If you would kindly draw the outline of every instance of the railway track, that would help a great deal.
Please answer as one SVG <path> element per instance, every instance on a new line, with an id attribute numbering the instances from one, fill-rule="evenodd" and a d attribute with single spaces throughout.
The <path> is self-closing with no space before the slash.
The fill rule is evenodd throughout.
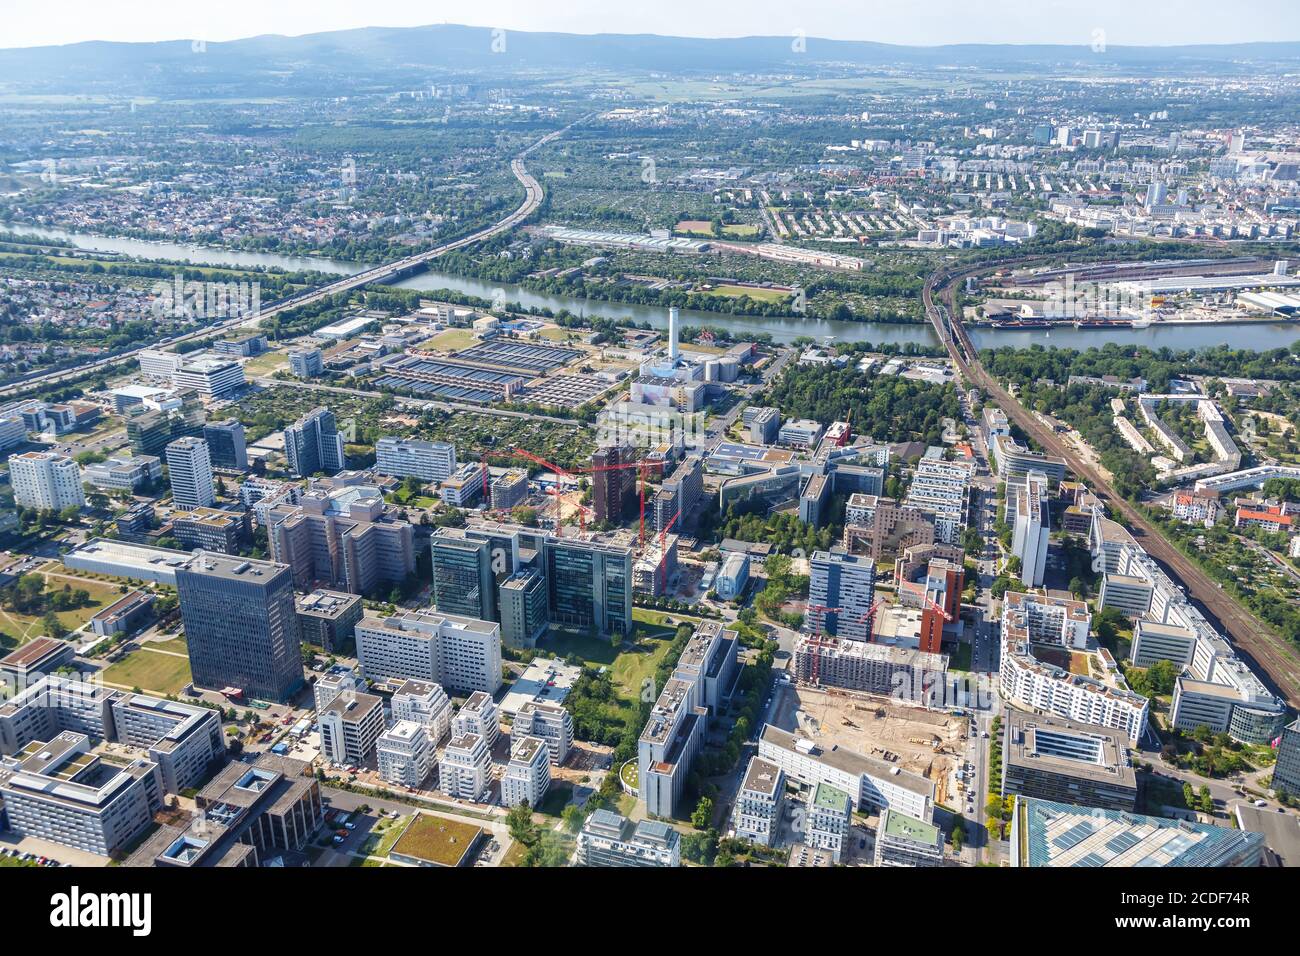
<path id="1" fill-rule="evenodd" d="M 929 277 L 923 287 L 923 299 L 927 314 L 946 350 L 967 382 L 983 388 L 1045 452 L 1061 458 L 1104 504 L 1111 516 L 1120 518 L 1143 549 L 1184 584 L 1188 596 L 1208 618 L 1226 632 L 1241 655 L 1256 664 L 1279 694 L 1293 707 L 1300 706 L 1300 661 L 1282 636 L 1257 619 L 1220 588 L 1219 584 L 1173 546 L 1132 503 L 1118 495 L 1102 474 L 1018 402 L 983 367 L 956 310 L 956 289 L 966 277 L 1008 267 L 1006 263 L 974 266 L 951 272 L 941 269 Z M 1012 263 L 1021 266 L 1043 259 L 1036 257 Z"/>

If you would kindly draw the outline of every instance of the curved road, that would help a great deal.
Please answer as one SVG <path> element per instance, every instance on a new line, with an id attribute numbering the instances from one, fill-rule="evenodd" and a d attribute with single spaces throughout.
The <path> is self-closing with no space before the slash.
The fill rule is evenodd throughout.
<path id="1" fill-rule="evenodd" d="M 69 368 L 27 378 L 0 388 L 0 398 L 39 385 L 53 384 L 117 364 L 138 355 L 141 351 L 209 336 L 217 332 L 243 325 L 255 325 L 260 319 L 304 305 L 315 303 L 325 297 L 417 271 L 431 261 L 447 253 L 481 241 L 517 225 L 535 212 L 544 198 L 543 187 L 527 170 L 523 159 L 535 150 L 556 139 L 586 119 L 585 117 L 563 128 L 550 133 L 530 145 L 511 161 L 511 171 L 525 189 L 525 198 L 521 205 L 501 220 L 472 234 L 429 250 L 334 281 L 318 288 L 298 293 L 261 310 L 256 317 L 242 316 L 207 326 L 179 336 L 135 347 L 108 357 L 100 358 Z"/>
<path id="2" fill-rule="evenodd" d="M 1141 547 L 1184 584 L 1190 597 L 1230 635 L 1239 652 L 1257 662 L 1280 694 L 1293 706 L 1300 705 L 1300 662 L 1286 640 L 1242 607 L 1209 576 L 1173 546 L 1130 502 L 1118 495 L 1097 470 L 1026 409 L 984 369 L 955 309 L 955 292 L 965 277 L 1042 260 L 1037 257 L 1008 263 L 985 264 L 952 271 L 942 269 L 929 276 L 923 288 L 923 299 L 928 317 L 949 354 L 967 381 L 984 389 L 1031 438 L 1050 454 L 1064 459 L 1071 470 L 1085 482 L 1113 516 L 1121 517 Z"/>

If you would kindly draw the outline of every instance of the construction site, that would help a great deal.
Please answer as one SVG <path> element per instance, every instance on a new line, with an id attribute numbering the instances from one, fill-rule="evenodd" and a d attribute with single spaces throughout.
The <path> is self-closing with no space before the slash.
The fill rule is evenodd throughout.
<path id="1" fill-rule="evenodd" d="M 791 683 L 787 688 L 778 725 L 789 729 L 825 748 L 836 746 L 893 763 L 905 770 L 924 776 L 936 785 L 936 803 L 958 803 L 957 797 L 950 794 L 954 772 L 963 762 L 962 754 L 969 727 L 968 718 L 944 712 L 904 705 L 887 697 Z"/>

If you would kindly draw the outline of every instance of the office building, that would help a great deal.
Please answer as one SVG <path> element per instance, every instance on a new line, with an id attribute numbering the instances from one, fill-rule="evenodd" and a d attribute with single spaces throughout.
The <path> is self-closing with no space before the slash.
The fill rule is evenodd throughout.
<path id="1" fill-rule="evenodd" d="M 473 734 L 454 736 L 445 749 L 439 764 L 439 790 L 446 796 L 478 803 L 485 797 L 492 780 L 492 768 L 489 749 L 481 737 Z"/>
<path id="2" fill-rule="evenodd" d="M 172 536 L 184 549 L 212 551 L 227 554 L 237 554 L 250 537 L 249 517 L 246 512 L 202 507 L 174 513 L 172 520 Z"/>
<path id="3" fill-rule="evenodd" d="M 387 617 L 365 614 L 355 629 L 357 654 L 364 676 L 373 681 L 412 679 L 436 683 L 457 693 L 472 694 L 479 691 L 493 695 L 501 684 L 500 626 L 489 621 L 437 612 L 404 611 Z"/>
<path id="4" fill-rule="evenodd" d="M 852 800 L 847 792 L 826 782 L 819 782 L 814 787 L 808 802 L 805 821 L 804 842 L 810 847 L 829 851 L 833 861 L 837 863 L 841 861 L 851 825 Z"/>
<path id="5" fill-rule="evenodd" d="M 291 567 L 296 586 L 304 590 L 317 585 L 356 594 L 388 594 L 392 587 L 405 585 L 415 569 L 414 528 L 385 503 L 381 490 L 356 472 L 346 472 L 332 478 L 313 480 L 308 491 L 301 493 L 296 504 L 285 501 L 264 509 L 259 501 L 253 509 L 267 530 L 272 558 Z"/>
<path id="6" fill-rule="evenodd" d="M 337 765 L 362 765 L 369 759 L 378 740 L 385 730 L 383 702 L 379 697 L 364 693 L 345 691 L 333 699 L 318 714 L 318 728 L 320 736 L 320 753 L 325 760 Z"/>
<path id="7" fill-rule="evenodd" d="M 319 784 L 302 761 L 264 752 L 249 763 L 232 762 L 220 771 L 195 797 L 195 814 L 186 828 L 163 823 L 126 860 L 123 866 L 181 868 L 283 866 L 290 857 L 297 862 L 324 821 L 324 804 Z"/>
<path id="8" fill-rule="evenodd" d="M 469 535 L 463 529 L 441 528 L 431 538 L 433 602 L 438 611 L 491 621 L 497 618 L 496 599 L 497 595 L 496 576 L 490 542 L 483 538 Z"/>
<path id="9" fill-rule="evenodd" d="M 491 695 L 483 692 L 476 692 L 470 695 L 453 717 L 451 731 L 453 737 L 471 734 L 481 738 L 489 750 L 493 748 L 500 736 L 499 715 L 498 709 Z"/>
<path id="10" fill-rule="evenodd" d="M 714 580 L 714 589 L 721 600 L 737 600 L 742 595 L 748 582 L 750 561 L 748 555 L 741 553 L 731 553 L 726 556 Z"/>
<path id="11" fill-rule="evenodd" d="M 943 865 L 943 833 L 937 826 L 888 808 L 882 813 L 877 827 L 873 861 L 875 866 L 914 867 L 934 867 Z"/>
<path id="12" fill-rule="evenodd" d="M 993 434 L 989 441 L 989 449 L 993 459 L 992 463 L 999 477 L 1005 481 L 1015 477 L 1022 477 L 1032 471 L 1036 471 L 1046 476 L 1050 482 L 1058 483 L 1064 480 L 1066 470 L 1063 458 L 1032 452 L 1018 443 L 1008 434 Z"/>
<path id="13" fill-rule="evenodd" d="M 428 441 L 387 436 L 379 439 L 375 445 L 376 459 L 375 470 L 380 474 L 401 478 L 414 477 L 423 482 L 442 482 L 456 473 L 458 467 L 455 444 L 438 441 Z"/>
<path id="14" fill-rule="evenodd" d="M 629 820 L 610 810 L 598 809 L 589 816 L 578 836 L 576 860 L 579 866 L 598 867 L 680 867 L 680 834 L 672 827 L 659 821 L 643 820 L 634 825 Z"/>
<path id="15" fill-rule="evenodd" d="M 389 783 L 410 788 L 418 788 L 432 772 L 436 762 L 434 746 L 424 726 L 412 720 L 399 720 L 390 728 L 380 735 L 375 744 L 377 768 L 381 777 Z"/>
<path id="16" fill-rule="evenodd" d="M 489 484 L 490 496 L 490 507 L 495 510 L 503 510 L 512 509 L 524 502 L 528 495 L 528 473 L 524 469 L 512 468 L 492 478 Z"/>
<path id="17" fill-rule="evenodd" d="M 550 781 L 550 763 L 545 742 L 538 738 L 526 736 L 512 739 L 510 758 L 501 780 L 501 801 L 504 806 L 513 807 L 525 802 L 531 808 L 539 807 L 546 794 Z"/>
<path id="18" fill-rule="evenodd" d="M 781 815 L 785 788 L 784 774 L 779 767 L 757 756 L 752 756 L 750 760 L 735 803 L 732 822 L 736 837 L 763 846 L 772 846 L 775 839 Z"/>
<path id="19" fill-rule="evenodd" d="M 197 508 L 212 508 L 216 503 L 216 497 L 211 460 L 206 442 L 199 438 L 185 437 L 170 443 L 166 448 L 166 457 L 174 507 L 179 510 L 187 510 Z"/>
<path id="20" fill-rule="evenodd" d="M 341 696 L 365 689 L 366 684 L 353 667 L 336 663 L 328 668 L 316 681 L 313 686 L 314 707 L 318 713 L 323 712 L 333 701 Z"/>
<path id="21" fill-rule="evenodd" d="M 511 730 L 511 737 L 534 737 L 543 740 L 547 746 L 550 762 L 556 766 L 563 765 L 574 743 L 573 717 L 562 705 L 528 701 L 515 714 Z"/>
<path id="22" fill-rule="evenodd" d="M 149 455 L 138 455 L 130 458 L 109 458 L 104 461 L 91 463 L 83 469 L 82 482 L 107 491 L 123 491 L 133 493 L 161 478 L 163 471 L 162 462 L 158 457 Z"/>
<path id="23" fill-rule="evenodd" d="M 320 376 L 324 370 L 321 350 L 316 348 L 298 348 L 288 351 L 289 370 L 291 374 L 299 378 L 308 379 Z"/>
<path id="24" fill-rule="evenodd" d="M 1257 867 L 1262 859 L 1263 835 L 1186 820 L 1174 820 L 1119 811 L 1083 807 L 1017 796 L 1014 808 L 1011 841 L 1012 867 L 1207 867 Z"/>
<path id="25" fill-rule="evenodd" d="M 290 470 L 299 477 L 309 477 L 321 471 L 332 476 L 346 467 L 342 436 L 338 432 L 335 416 L 328 408 L 320 407 L 308 413 L 284 430 L 284 440 L 285 453 Z"/>
<path id="26" fill-rule="evenodd" d="M 237 688 L 250 697 L 278 701 L 288 700 L 302 684 L 302 662 L 292 576 L 288 567 L 274 563 L 200 552 L 195 559 L 175 569 L 175 581 L 187 642 L 194 685 L 210 689 Z"/>
<path id="27" fill-rule="evenodd" d="M 193 360 L 182 362 L 172 375 L 172 384 L 178 389 L 190 389 L 210 399 L 223 399 L 244 387 L 246 383 L 242 365 L 237 361 L 213 357 L 201 357 Z"/>
<path id="28" fill-rule="evenodd" d="M 547 586 L 544 576 L 537 570 L 532 568 L 516 572 L 500 583 L 498 593 L 502 640 L 507 646 L 515 648 L 532 648 L 547 631 L 549 622 Z"/>
<path id="29" fill-rule="evenodd" d="M 1 414 L 0 419 L 0 451 L 23 444 L 27 439 L 27 428 L 23 418 L 19 415 Z"/>
<path id="30" fill-rule="evenodd" d="M 875 565 L 869 558 L 837 551 L 815 551 L 810 558 L 810 578 L 808 608 L 804 628 L 807 632 L 863 641 L 871 640 L 870 621 L 866 618 L 874 603 Z"/>
<path id="31" fill-rule="evenodd" d="M 112 703 L 113 735 L 115 742 L 143 750 L 157 767 L 165 792 L 180 793 L 201 783 L 215 764 L 225 763 L 226 749 L 222 733 L 220 712 L 210 708 L 138 693 L 118 696 Z"/>
<path id="32" fill-rule="evenodd" d="M 319 589 L 296 599 L 296 609 L 302 641 L 319 647 L 327 653 L 352 652 L 355 648 L 355 628 L 364 615 L 361 597 L 347 593 Z"/>
<path id="33" fill-rule="evenodd" d="M 818 422 L 806 419 L 791 419 L 782 424 L 778 432 L 778 443 L 800 449 L 811 449 L 815 447 L 820 439 L 823 431 L 823 426 Z"/>
<path id="34" fill-rule="evenodd" d="M 71 507 L 84 508 L 86 503 L 79 468 L 72 458 L 60 454 L 44 452 L 29 452 L 8 457 L 10 483 L 13 490 L 16 505 L 23 508 L 58 511 Z"/>
<path id="35" fill-rule="evenodd" d="M 1048 500 L 1048 480 L 1041 472 L 1029 472 L 1022 481 L 1009 480 L 1006 484 L 1006 510 L 1013 527 L 1012 554 L 1021 560 L 1020 582 L 1027 587 L 1041 587 L 1044 578 L 1050 529 L 1050 516 Z"/>
<path id="36" fill-rule="evenodd" d="M 1285 726 L 1279 736 L 1276 751 L 1276 760 L 1271 783 L 1273 789 L 1292 796 L 1300 795 L 1300 718 Z"/>
<path id="37" fill-rule="evenodd" d="M 47 741 L 31 740 L 20 753 L 0 760 L 0 795 L 10 828 L 21 837 L 32 837 L 105 857 L 128 845 L 152 823 L 153 814 L 162 807 L 163 786 L 156 764 L 141 757 L 119 766 L 91 754 L 87 734 L 63 730 Z"/>
<path id="38" fill-rule="evenodd" d="M 76 651 L 75 645 L 66 641 L 47 636 L 37 636 L 0 659 L 0 694 L 5 689 L 14 692 L 24 690 L 41 677 L 75 661 Z"/>
<path id="39" fill-rule="evenodd" d="M 584 630 L 592 630 L 602 635 L 631 633 L 632 626 L 633 589 L 632 550 L 628 547 L 575 537 L 558 538 L 549 536 L 544 539 L 544 563 L 552 623 Z"/>
<path id="40" fill-rule="evenodd" d="M 203 427 L 203 439 L 208 444 L 211 463 L 214 468 L 242 471 L 247 471 L 249 467 L 244 427 L 237 419 L 229 419 L 218 422 L 206 422 Z"/>
<path id="41" fill-rule="evenodd" d="M 1031 714 L 1008 708 L 1003 714 L 1003 793 L 1115 810 L 1132 811 L 1136 807 L 1137 793 L 1136 775 L 1128 759 L 1129 740 L 1125 734 L 1109 728 L 1071 721 L 1044 714 Z"/>

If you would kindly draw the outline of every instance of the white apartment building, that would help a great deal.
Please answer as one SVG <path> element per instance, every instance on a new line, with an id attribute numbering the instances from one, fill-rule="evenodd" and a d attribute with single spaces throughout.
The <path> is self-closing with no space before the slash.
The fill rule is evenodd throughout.
<path id="1" fill-rule="evenodd" d="M 183 437 L 166 445 L 166 454 L 174 507 L 180 510 L 215 507 L 216 498 L 212 467 L 207 442 L 195 437 Z"/>
<path id="2" fill-rule="evenodd" d="M 465 616 L 428 611 L 405 611 L 383 618 L 368 613 L 355 628 L 357 652 L 363 675 L 370 680 L 411 679 L 435 683 L 459 693 L 485 692 L 493 695 L 501 684 L 501 641 L 499 624 Z"/>
<path id="3" fill-rule="evenodd" d="M 450 732 L 454 708 L 440 684 L 416 680 L 406 680 L 395 692 L 391 700 L 391 713 L 394 721 L 414 721 L 424 727 L 433 746 L 440 745 Z"/>
<path id="4" fill-rule="evenodd" d="M 428 441 L 387 436 L 379 439 L 375 444 L 376 458 L 375 470 L 381 474 L 396 477 L 412 476 L 426 482 L 441 482 L 452 476 L 457 470 L 456 450 L 454 444 L 440 441 Z"/>
<path id="5" fill-rule="evenodd" d="M 483 692 L 474 692 L 456 713 L 453 719 L 451 732 L 454 738 L 471 734 L 482 738 L 489 749 L 493 748 L 500 735 L 498 708 L 491 696 Z"/>
<path id="6" fill-rule="evenodd" d="M 318 716 L 321 755 L 328 761 L 340 765 L 361 765 L 368 759 L 385 728 L 382 698 L 365 693 L 345 694 L 332 700 Z"/>
<path id="7" fill-rule="evenodd" d="M 840 862 L 851 824 L 852 799 L 847 792 L 828 783 L 822 782 L 815 785 L 808 802 L 804 834 L 804 839 L 808 846 L 830 851 L 834 862 Z"/>
<path id="8" fill-rule="evenodd" d="M 969 502 L 969 490 L 975 467 L 974 461 L 948 461 L 928 454 L 917 463 L 916 471 L 904 503 L 934 516 L 936 538 L 947 544 L 958 543 L 965 526 Z"/>
<path id="9" fill-rule="evenodd" d="M 735 804 L 732 821 L 736 837 L 763 846 L 771 846 L 780 817 L 785 787 L 785 775 L 777 765 L 755 755 L 750 761 Z"/>
<path id="10" fill-rule="evenodd" d="M 563 706 L 534 701 L 529 701 L 522 706 L 514 718 L 511 730 L 512 739 L 532 736 L 542 739 L 547 745 L 550 762 L 556 766 L 563 765 L 574 742 L 573 717 Z"/>
<path id="11" fill-rule="evenodd" d="M 340 664 L 336 664 L 318 678 L 313 687 L 313 693 L 315 710 L 319 713 L 337 698 L 346 693 L 362 690 L 364 684 L 353 668 Z"/>
<path id="12" fill-rule="evenodd" d="M 1050 516 L 1048 500 L 1048 478 L 1040 472 L 1029 472 L 1022 482 L 1011 480 L 1006 483 L 1007 511 L 1013 524 L 1012 553 L 1020 558 L 1022 565 L 1019 577 L 1022 584 L 1028 587 L 1040 587 L 1044 579 L 1050 531 Z"/>
<path id="13" fill-rule="evenodd" d="M 813 742 L 768 724 L 764 728 L 759 740 L 758 756 L 781 769 L 786 776 L 811 787 L 824 782 L 847 793 L 857 808 L 895 809 L 925 821 L 933 820 L 934 784 L 922 776 L 907 771 L 892 763 L 835 746 L 823 748 Z"/>
<path id="14" fill-rule="evenodd" d="M 435 750 L 424 725 L 410 720 L 399 720 L 378 738 L 375 746 L 378 771 L 383 779 L 396 785 L 415 788 L 420 786 L 433 770 L 435 763 Z"/>
<path id="15" fill-rule="evenodd" d="M 489 789 L 492 776 L 492 768 L 489 747 L 476 733 L 452 737 L 439 764 L 439 790 L 446 796 L 475 802 L 479 802 Z"/>
<path id="16" fill-rule="evenodd" d="M 501 803 L 509 808 L 525 802 L 532 808 L 539 807 L 548 789 L 550 780 L 550 761 L 546 743 L 537 737 L 522 737 L 512 741 L 510 761 L 502 777 L 501 786 Z"/>
<path id="17" fill-rule="evenodd" d="M 44 452 L 29 452 L 11 456 L 8 460 L 10 479 L 17 505 L 26 508 L 59 511 L 68 507 L 84 507 L 86 502 L 79 469 L 75 461 L 71 458 L 60 454 Z"/>

